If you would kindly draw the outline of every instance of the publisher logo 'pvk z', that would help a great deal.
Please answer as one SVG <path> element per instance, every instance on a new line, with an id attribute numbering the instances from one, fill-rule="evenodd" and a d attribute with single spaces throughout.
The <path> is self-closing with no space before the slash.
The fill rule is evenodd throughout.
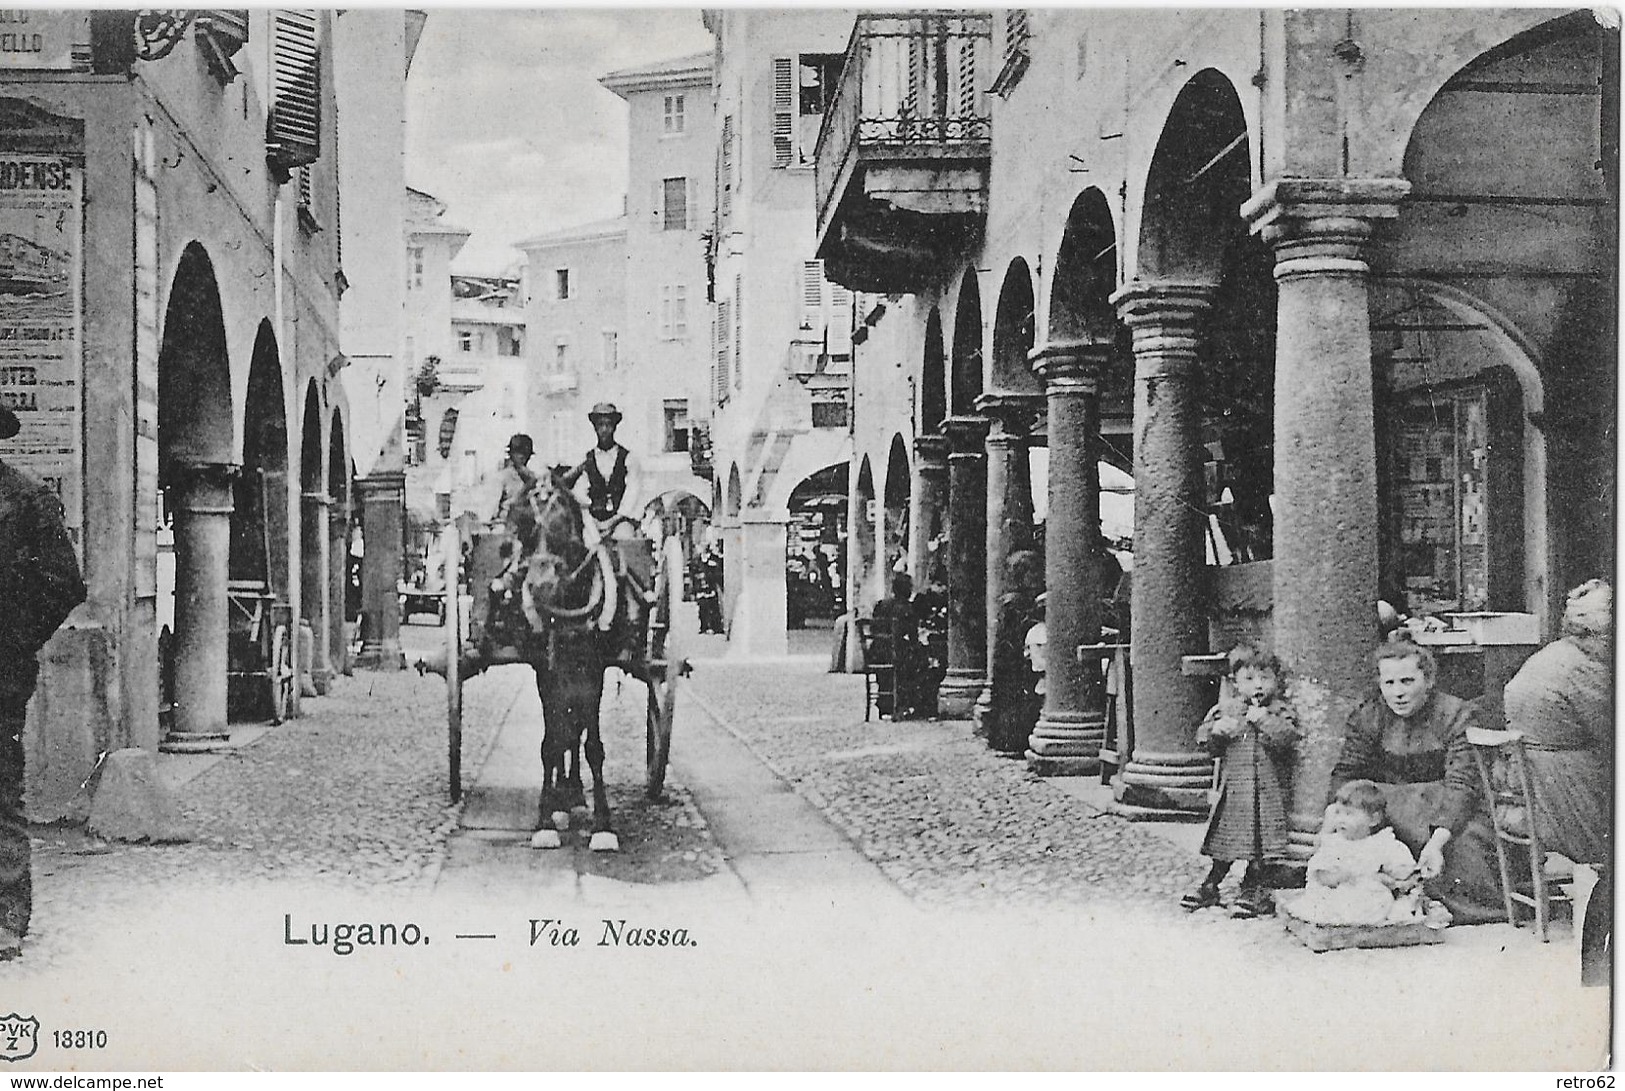
<path id="1" fill-rule="evenodd" d="M 39 1020 L 33 1017 L 24 1017 L 16 1013 L 0 1016 L 0 1060 L 14 1062 L 31 1057 L 37 1052 Z"/>

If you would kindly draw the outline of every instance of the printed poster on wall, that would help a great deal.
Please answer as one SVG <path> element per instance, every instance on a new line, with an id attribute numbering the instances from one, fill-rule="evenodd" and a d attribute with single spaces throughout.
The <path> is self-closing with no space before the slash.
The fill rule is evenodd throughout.
<path id="1" fill-rule="evenodd" d="M 82 390 L 82 349 L 80 337 L 81 168 L 59 154 L 0 155 L 0 401 L 18 414 L 22 430 L 14 439 L 0 442 L 0 451 L 10 463 L 49 485 L 63 502 L 68 530 L 82 558 L 83 493 Z"/>

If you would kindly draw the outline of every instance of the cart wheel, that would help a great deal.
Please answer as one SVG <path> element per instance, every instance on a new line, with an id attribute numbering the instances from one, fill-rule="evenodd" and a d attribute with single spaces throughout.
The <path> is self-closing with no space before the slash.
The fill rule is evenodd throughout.
<path id="1" fill-rule="evenodd" d="M 289 630 L 285 624 L 280 624 L 274 629 L 268 675 L 272 724 L 280 724 L 288 718 L 292 709 L 294 685 L 294 675 Z"/>
<path id="2" fill-rule="evenodd" d="M 687 667 L 677 623 L 678 603 L 682 590 L 682 552 L 674 538 L 668 538 L 658 568 L 646 639 L 646 653 L 650 679 L 646 726 L 646 793 L 649 799 L 661 798 L 669 758 L 678 687 Z"/>

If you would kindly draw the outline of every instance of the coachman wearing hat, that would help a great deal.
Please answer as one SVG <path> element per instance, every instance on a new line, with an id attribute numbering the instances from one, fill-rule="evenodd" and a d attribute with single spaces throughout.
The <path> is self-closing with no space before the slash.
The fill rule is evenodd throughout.
<path id="1" fill-rule="evenodd" d="M 614 522 L 624 519 L 636 528 L 641 496 L 641 470 L 638 461 L 627 448 L 616 441 L 615 431 L 623 416 L 613 403 L 603 402 L 594 405 L 588 415 L 597 436 L 596 445 L 588 451 L 582 462 L 561 476 L 564 482 L 582 497 L 592 515 L 606 532 Z M 585 482 L 585 489 L 580 488 L 578 482 Z"/>
<path id="2" fill-rule="evenodd" d="M 32 901 L 29 834 L 24 806 L 24 730 L 27 707 L 38 677 L 37 654 L 77 604 L 85 600 L 86 591 L 64 521 L 62 503 L 48 487 L 0 459 L 0 602 L 5 602 L 6 620 L 0 624 L 0 961 L 18 957 L 29 925 Z M 0 405 L 0 440 L 13 439 L 20 430 L 20 421 L 11 410 Z"/>

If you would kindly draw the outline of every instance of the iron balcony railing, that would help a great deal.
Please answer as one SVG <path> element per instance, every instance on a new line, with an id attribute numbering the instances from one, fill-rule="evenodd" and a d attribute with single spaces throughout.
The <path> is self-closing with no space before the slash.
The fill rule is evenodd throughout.
<path id="1" fill-rule="evenodd" d="M 894 148 L 900 158 L 933 146 L 972 145 L 971 155 L 986 155 L 991 133 L 986 84 L 991 75 L 991 15 L 966 12 L 921 12 L 859 15 L 850 38 L 840 82 L 822 123 L 814 155 L 819 223 L 823 222 L 849 159 L 862 148 L 873 148 L 882 155 Z"/>

